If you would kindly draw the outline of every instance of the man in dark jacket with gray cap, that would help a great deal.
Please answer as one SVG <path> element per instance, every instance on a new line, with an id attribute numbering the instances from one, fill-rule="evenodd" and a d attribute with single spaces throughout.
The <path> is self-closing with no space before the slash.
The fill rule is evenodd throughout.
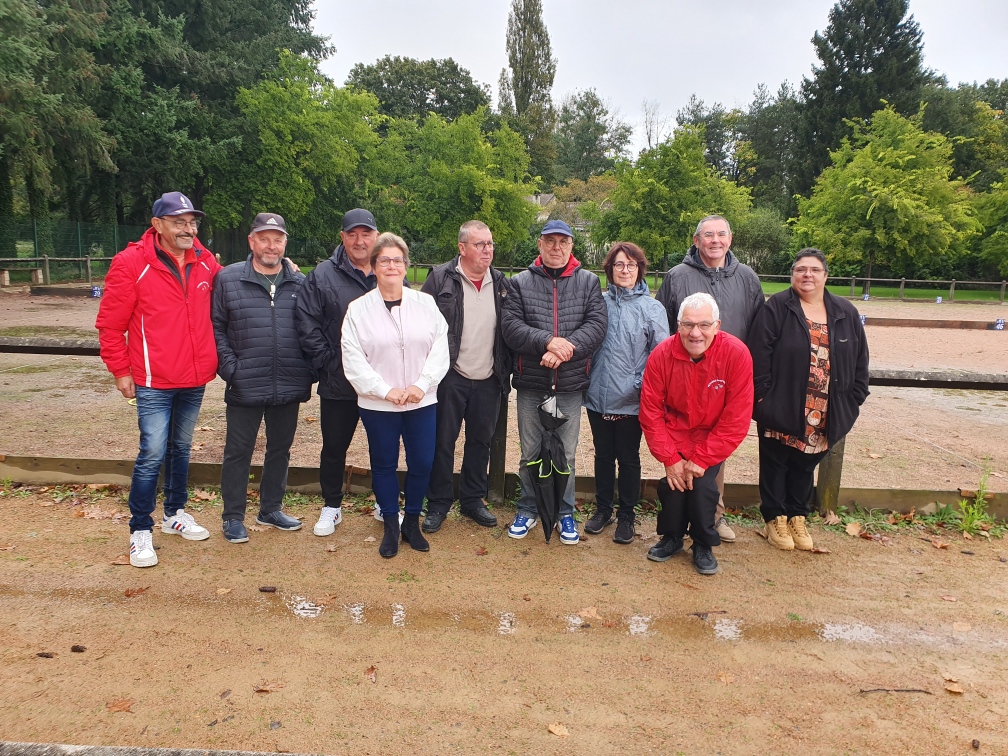
<path id="1" fill-rule="evenodd" d="M 750 267 L 740 262 L 731 251 L 732 234 L 728 221 L 721 215 L 711 215 L 702 219 L 697 226 L 692 245 L 681 263 L 668 271 L 656 297 L 666 307 L 670 326 L 674 333 L 681 302 L 694 293 L 707 293 L 714 297 L 720 310 L 721 324 L 720 329 L 746 342 L 749 329 L 765 299 L 758 276 Z M 737 537 L 724 518 L 723 490 L 725 465 L 721 465 L 716 481 L 721 495 L 714 518 L 721 541 L 734 542 Z"/>
<path id="2" fill-rule="evenodd" d="M 522 539 L 537 522 L 535 492 L 527 463 L 538 453 L 544 431 L 537 408 L 548 396 L 556 394 L 556 408 L 569 420 L 558 429 L 571 471 L 559 513 L 560 541 L 573 546 L 580 541 L 574 518 L 574 467 L 584 393 L 588 388 L 591 357 L 604 341 L 608 323 L 607 309 L 597 275 L 583 269 L 573 255 L 573 233 L 565 221 L 553 220 L 546 223 L 538 240 L 539 256 L 527 269 L 511 279 L 511 288 L 502 311 L 502 334 L 513 353 L 514 364 L 513 383 L 517 391 L 517 415 L 521 454 L 519 470 L 521 496 L 517 504 L 517 515 L 508 530 L 509 537 Z"/>
<path id="3" fill-rule="evenodd" d="M 218 373 L 227 385 L 225 393 L 227 429 L 222 468 L 221 491 L 223 502 L 222 533 L 231 544 L 249 541 L 244 522 L 250 465 L 260 425 L 265 418 L 266 446 L 256 523 L 284 530 L 300 530 L 301 521 L 282 512 L 282 501 L 286 488 L 290 451 L 296 430 L 300 404 L 309 399 L 314 376 L 310 363 L 304 357 L 296 334 L 295 313 L 298 292 L 305 278 L 284 257 L 287 240 L 285 220 L 275 213 L 257 214 L 248 237 L 251 253 L 245 262 L 231 264 L 219 273 L 214 284 L 211 315 L 218 354 Z"/>
<path id="4" fill-rule="evenodd" d="M 376 287 L 376 278 L 371 268 L 370 253 L 378 234 L 375 218 L 369 210 L 358 208 L 346 211 L 342 219 L 341 242 L 330 258 L 319 264 L 308 276 L 298 298 L 297 325 L 301 346 L 318 374 L 318 394 L 320 398 L 320 425 L 323 441 L 320 459 L 320 482 L 324 505 L 313 531 L 317 536 L 329 536 L 342 519 L 341 507 L 347 451 L 357 428 L 359 417 L 357 394 L 345 376 L 342 361 L 341 335 L 343 322 L 349 303 Z"/>

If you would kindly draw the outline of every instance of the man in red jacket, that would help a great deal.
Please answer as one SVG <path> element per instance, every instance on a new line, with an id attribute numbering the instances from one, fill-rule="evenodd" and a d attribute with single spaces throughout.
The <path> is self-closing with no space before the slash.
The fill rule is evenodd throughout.
<path id="1" fill-rule="evenodd" d="M 722 464 L 743 441 L 750 426 L 754 391 L 752 359 L 744 342 L 720 330 L 719 307 L 711 295 L 698 292 L 685 298 L 678 309 L 678 332 L 655 348 L 647 362 L 640 395 L 640 422 L 650 451 L 665 467 L 666 476 L 659 482 L 658 495 L 662 506 L 656 529 L 662 540 L 648 551 L 648 559 L 662 563 L 684 549 L 683 538 L 688 529 L 693 542 L 693 563 L 699 574 L 715 574 L 719 568 L 711 548 L 722 543 L 714 522 L 719 493 L 715 480 Z"/>
<path id="2" fill-rule="evenodd" d="M 164 464 L 164 516 L 161 523 L 162 534 L 178 534 L 187 540 L 204 540 L 210 533 L 185 512 L 190 447 L 206 384 L 214 378 L 218 362 L 210 311 L 212 284 L 221 266 L 196 237 L 203 214 L 181 192 L 167 192 L 153 204 L 152 227 L 113 258 L 105 282 L 105 291 L 96 321 L 103 360 L 115 379 L 116 387 L 126 399 L 136 399 L 140 440 L 129 496 L 131 514 L 130 563 L 137 567 L 151 567 L 159 562 L 151 541 L 159 471 Z"/>

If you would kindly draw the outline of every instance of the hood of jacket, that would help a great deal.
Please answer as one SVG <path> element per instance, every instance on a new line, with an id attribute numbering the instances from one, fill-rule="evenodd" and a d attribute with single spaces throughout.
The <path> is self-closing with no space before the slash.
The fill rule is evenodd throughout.
<path id="1" fill-rule="evenodd" d="M 571 254 L 566 265 L 563 270 L 560 277 L 567 277 L 573 274 L 574 270 L 581 266 L 581 263 Z M 529 267 L 529 269 L 539 274 L 549 276 L 549 273 L 545 270 L 545 266 L 542 260 L 541 254 L 536 257 L 534 262 Z"/>
<path id="2" fill-rule="evenodd" d="M 695 244 L 689 248 L 682 261 L 684 264 L 704 272 L 709 273 L 712 269 L 705 265 Z M 730 249 L 729 249 L 725 257 L 723 269 L 725 276 L 734 276 L 739 267 L 740 262 Z"/>

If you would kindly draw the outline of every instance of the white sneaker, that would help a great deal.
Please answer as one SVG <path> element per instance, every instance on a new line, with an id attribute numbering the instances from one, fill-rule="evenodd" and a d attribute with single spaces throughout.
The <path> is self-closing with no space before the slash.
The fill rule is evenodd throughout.
<path id="1" fill-rule="evenodd" d="M 157 565 L 158 559 L 153 546 L 152 539 L 152 532 L 149 530 L 142 530 L 131 533 L 130 540 L 130 564 L 135 567 L 145 568 Z"/>
<path id="2" fill-rule="evenodd" d="M 192 516 L 186 513 L 184 509 L 179 509 L 174 516 L 170 517 L 165 516 L 162 521 L 161 528 L 163 534 L 176 534 L 181 535 L 184 539 L 196 541 L 204 540 L 210 537 L 209 531 L 196 523 Z"/>
<path id="3" fill-rule="evenodd" d="M 342 514 L 341 507 L 332 507 L 324 506 L 321 511 L 318 522 L 314 526 L 313 531 L 316 536 L 327 536 L 333 534 L 336 526 L 342 522 Z"/>
<path id="4" fill-rule="evenodd" d="M 384 519 L 383 515 L 380 510 L 379 506 L 375 503 L 374 509 L 374 513 L 373 515 L 376 520 L 383 523 Z M 404 512 L 400 509 L 398 516 L 400 525 L 402 525 L 404 518 Z"/>

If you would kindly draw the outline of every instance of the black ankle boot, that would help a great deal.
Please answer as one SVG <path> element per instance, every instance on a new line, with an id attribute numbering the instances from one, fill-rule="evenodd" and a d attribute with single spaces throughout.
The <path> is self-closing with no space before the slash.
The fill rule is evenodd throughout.
<path id="1" fill-rule="evenodd" d="M 398 552 L 398 548 L 400 533 L 400 527 L 397 515 L 387 516 L 384 520 L 384 535 L 381 543 L 379 547 L 379 552 L 382 557 L 387 558 L 394 557 Z"/>
<path id="2" fill-rule="evenodd" d="M 402 542 L 408 542 L 413 549 L 418 551 L 425 552 L 430 550 L 429 544 L 422 534 L 420 523 L 420 515 L 414 515 L 406 514 L 403 522 L 402 533 Z"/>

